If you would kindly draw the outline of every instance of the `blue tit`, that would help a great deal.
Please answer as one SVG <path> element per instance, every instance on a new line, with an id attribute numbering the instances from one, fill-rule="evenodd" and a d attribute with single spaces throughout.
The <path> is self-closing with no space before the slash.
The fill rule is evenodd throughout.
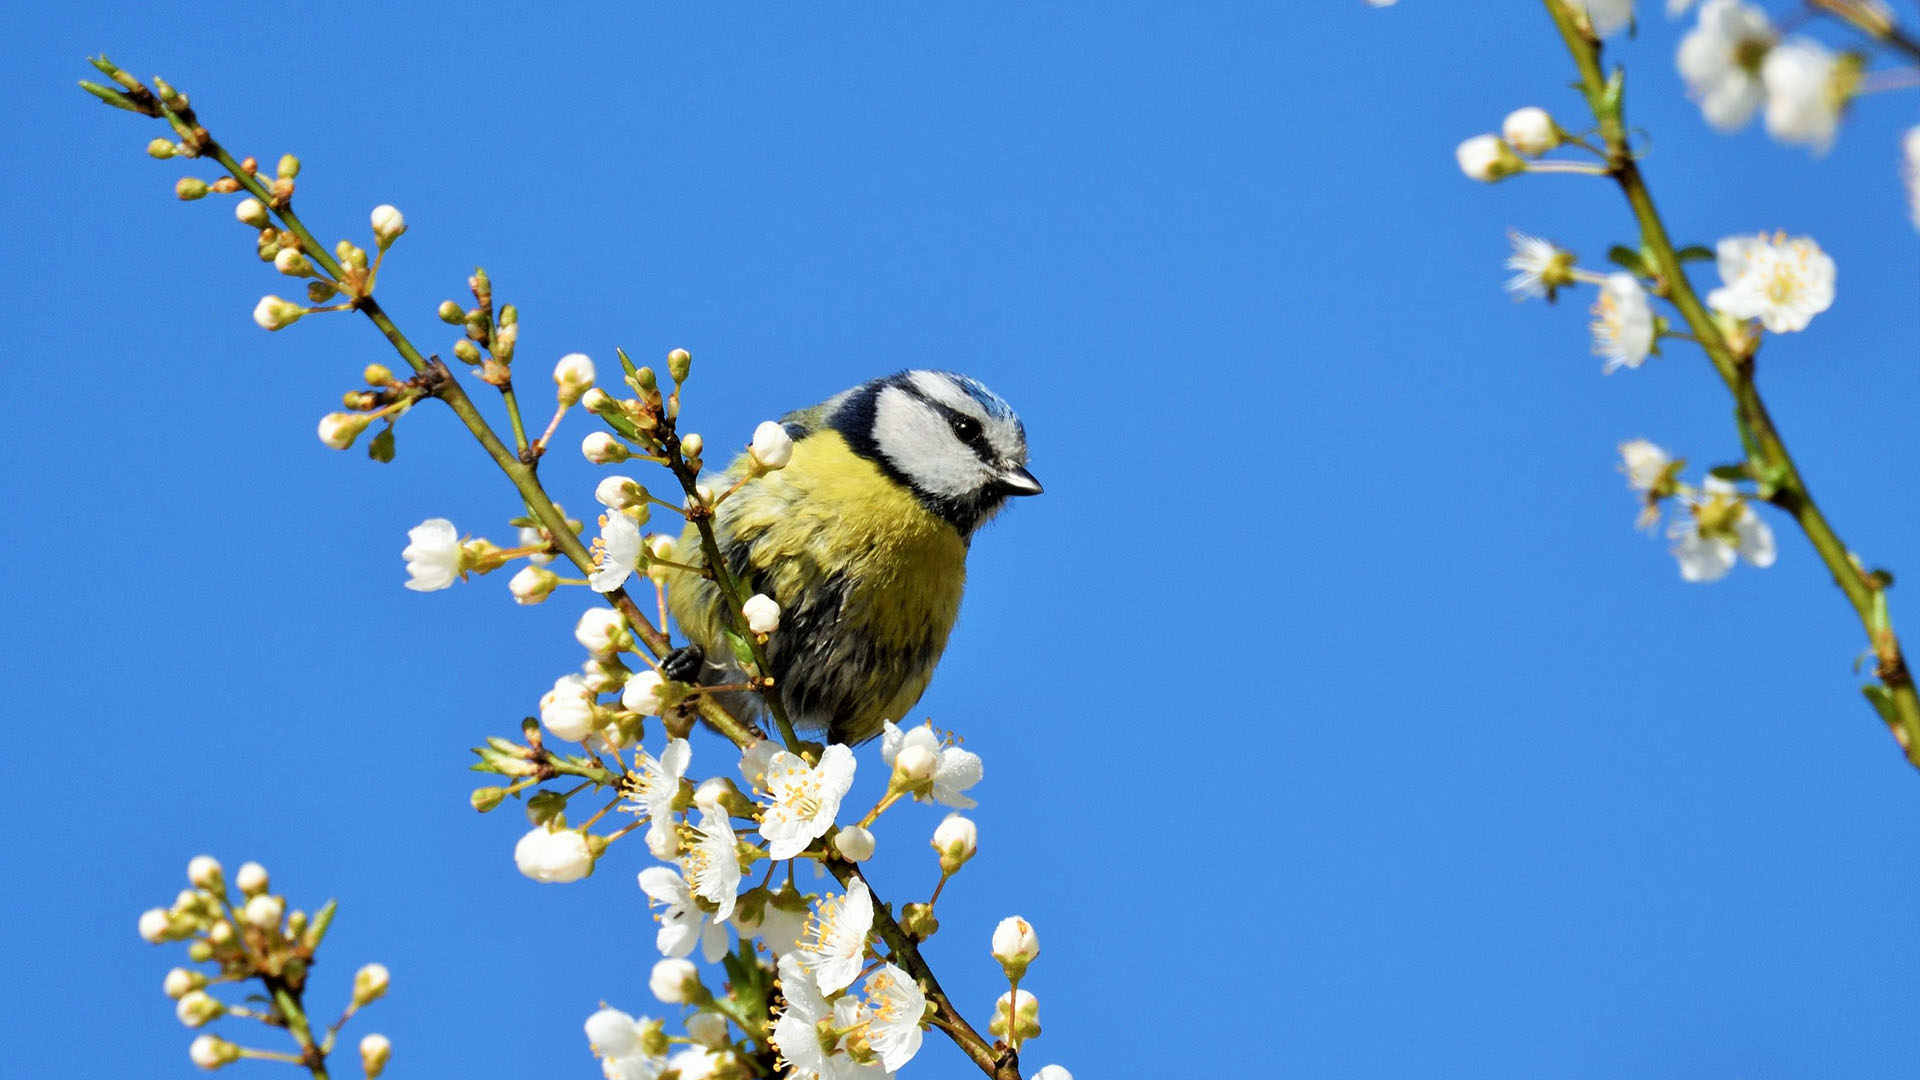
<path id="1" fill-rule="evenodd" d="M 976 379 L 948 372 L 915 369 L 867 382 L 781 420 L 794 445 L 787 466 L 749 480 L 716 508 L 713 523 L 721 555 L 747 594 L 764 593 L 781 605 L 780 625 L 766 645 L 769 668 L 789 719 L 802 731 L 849 744 L 872 738 L 887 720 L 900 721 L 920 698 L 945 647 L 961 603 L 967 551 L 974 532 L 999 511 L 1010 496 L 1039 495 L 1043 487 L 1025 467 L 1028 455 L 1024 426 L 1009 405 Z M 663 667 L 671 678 L 714 684 L 741 681 L 723 632 L 727 623 L 718 586 L 700 574 L 676 569 L 667 579 L 670 608 L 690 644 Z M 703 565 L 698 535 L 690 525 L 677 544 L 681 560 Z M 761 704 L 755 694 L 729 693 L 722 700 L 737 714 L 757 715 Z M 723 492 L 748 472 L 743 454 L 711 488 Z"/>

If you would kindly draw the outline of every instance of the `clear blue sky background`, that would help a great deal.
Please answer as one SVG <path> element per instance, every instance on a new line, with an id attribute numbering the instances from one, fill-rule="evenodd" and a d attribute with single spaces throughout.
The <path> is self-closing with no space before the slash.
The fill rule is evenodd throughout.
<path id="1" fill-rule="evenodd" d="M 362 235 L 371 205 L 398 203 L 413 226 L 390 260 L 382 296 L 424 344 L 452 345 L 431 311 L 480 262 L 523 313 L 521 358 L 535 387 L 561 352 L 694 350 L 693 425 L 728 446 L 763 419 L 903 365 L 959 368 L 987 380 L 1022 410 L 1046 488 L 977 539 L 963 620 L 923 709 L 985 757 L 981 855 L 943 899 L 934 963 L 976 1016 L 999 990 L 985 938 L 1001 914 L 1029 916 L 1046 945 L 1032 978 L 1047 1029 L 1026 1058 L 1097 1076 L 1910 1077 L 1920 1049 L 1911 1006 L 1920 980 L 1920 783 L 1853 687 L 1862 634 L 1801 536 L 1784 529 L 1776 568 L 1685 586 L 1660 540 L 1637 535 L 1613 446 L 1641 434 L 1705 464 L 1736 453 L 1724 391 L 1689 349 L 1608 379 L 1587 351 L 1585 296 L 1518 307 L 1500 292 L 1509 225 L 1557 238 L 1595 264 L 1628 222 L 1604 183 L 1553 176 L 1482 188 L 1457 174 L 1452 147 L 1524 103 L 1577 117 L 1568 63 L 1537 6 L 1319 4 L 767 6 L 721 11 L 479 3 L 454 11 L 363 4 L 175 9 L 114 1 L 17 10 L 1 82 L 13 121 L 0 186 L 11 442 L 7 657 L 13 838 L 5 869 L 7 1071 L 18 1076 L 188 1076 L 187 1041 L 158 987 L 177 954 L 138 941 L 134 916 L 175 893 L 190 854 L 263 860 L 297 904 L 342 898 L 315 1000 L 337 1002 L 355 965 L 387 962 L 395 990 L 361 1025 L 395 1039 L 394 1076 L 593 1077 L 579 1022 L 601 1000 L 646 1011 L 652 928 L 632 876 L 643 853 L 618 849 L 588 885 L 536 886 L 512 869 L 513 814 L 473 815 L 465 747 L 512 726 L 580 655 L 568 632 L 584 597 L 516 610 L 500 577 L 432 596 L 401 589 L 404 530 L 429 515 L 504 540 L 511 494 L 449 417 L 429 407 L 406 419 L 391 467 L 322 449 L 312 427 L 384 346 L 360 321 L 325 318 L 270 337 L 248 319 L 257 296 L 282 289 L 224 203 L 173 200 L 180 165 L 144 158 L 158 126 L 96 106 L 72 88 L 91 50 L 178 83 L 235 149 L 305 157 L 300 200 L 324 236 Z M 1841 268 L 1834 308 L 1763 354 L 1763 385 L 1824 506 L 1869 561 L 1920 573 L 1914 525 L 1915 250 L 1895 167 L 1912 97 L 1866 100 L 1826 159 L 1706 129 L 1672 72 L 1678 28 L 1650 9 L 1630 60 L 1630 118 L 1649 134 L 1655 192 L 1686 241 L 1775 226 L 1815 235 Z M 900 899 L 931 885 L 929 807 L 885 820 L 876 880 Z M 593 470 L 564 453 L 546 471 L 572 507 L 587 508 Z M 918 1076 L 969 1076 L 957 1052 L 930 1038 Z M 1920 631 L 1920 601 L 1896 588 L 1895 615 Z"/>

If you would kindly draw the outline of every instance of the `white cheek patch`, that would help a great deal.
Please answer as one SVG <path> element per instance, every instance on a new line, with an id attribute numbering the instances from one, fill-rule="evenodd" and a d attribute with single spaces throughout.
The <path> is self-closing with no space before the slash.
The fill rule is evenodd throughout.
<path id="1" fill-rule="evenodd" d="M 877 397 L 874 430 L 875 444 L 894 466 L 924 492 L 937 496 L 957 498 L 969 495 L 986 483 L 991 474 L 973 451 L 954 436 L 943 414 L 900 388 L 888 386 Z"/>

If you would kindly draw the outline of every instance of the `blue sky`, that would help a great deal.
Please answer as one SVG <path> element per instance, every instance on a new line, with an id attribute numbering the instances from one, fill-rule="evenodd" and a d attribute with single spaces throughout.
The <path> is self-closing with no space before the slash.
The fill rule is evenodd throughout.
<path id="1" fill-rule="evenodd" d="M 1524 103 L 1580 115 L 1545 14 L 1433 4 L 771 6 L 728 10 L 475 3 L 456 13 L 359 4 L 174 11 L 110 2 L 18 12 L 2 85 L 14 107 L 0 292 L 15 304 L 3 352 L 13 404 L 10 662 L 15 836 L 3 901 L 17 976 L 0 992 L 19 1075 L 191 1074 L 160 978 L 178 957 L 135 938 L 136 913 L 173 896 L 191 854 L 262 860 L 297 905 L 342 899 L 315 999 L 338 1002 L 355 965 L 385 961 L 395 990 L 366 1017 L 397 1044 L 391 1076 L 595 1076 L 578 1024 L 601 1001 L 645 1011 L 652 936 L 630 851 L 582 886 L 538 886 L 513 871 L 511 812 L 474 816 L 464 748 L 511 727 L 579 656 L 569 632 L 582 598 L 516 610 L 498 577 L 430 596 L 401 589 L 404 530 L 431 515 L 504 540 L 511 493 L 448 416 L 427 408 L 404 420 L 392 466 L 322 449 L 312 427 L 383 348 L 369 326 L 334 317 L 268 337 L 247 316 L 259 294 L 280 288 L 224 205 L 173 200 L 180 164 L 144 158 L 154 128 L 74 91 L 90 51 L 177 83 L 233 148 L 303 156 L 302 211 L 325 237 L 362 233 L 370 206 L 395 202 L 412 224 L 382 277 L 383 301 L 424 344 L 451 346 L 431 310 L 480 262 L 522 313 L 521 361 L 538 375 L 562 352 L 693 350 L 692 425 L 725 446 L 763 419 L 906 365 L 964 369 L 1022 411 L 1047 495 L 1018 505 L 976 540 L 962 622 L 922 708 L 985 758 L 980 856 L 945 893 L 931 959 L 966 1009 L 982 1017 L 1000 986 L 985 941 L 1000 915 L 1025 914 L 1045 945 L 1030 978 L 1047 1028 L 1025 1059 L 1088 1077 L 1233 1073 L 1387 1077 L 1867 1077 L 1911 1074 L 1920 784 L 1854 688 L 1861 632 L 1803 539 L 1782 526 L 1779 564 L 1707 587 L 1683 585 L 1661 541 L 1638 535 L 1613 446 L 1643 434 L 1704 465 L 1737 454 L 1724 391 L 1688 349 L 1606 379 L 1587 351 L 1585 297 L 1516 306 L 1500 289 L 1509 226 L 1550 236 L 1596 263 L 1629 223 L 1603 182 L 1548 176 L 1481 188 L 1458 175 L 1452 147 Z M 1771 227 L 1814 235 L 1839 264 L 1838 300 L 1806 333 L 1767 344 L 1761 384 L 1822 505 L 1870 563 L 1920 566 L 1912 509 L 1916 243 L 1897 175 L 1898 133 L 1919 115 L 1910 96 L 1866 99 L 1825 158 L 1707 129 L 1672 71 L 1678 28 L 1652 9 L 1623 53 L 1655 195 L 1685 241 Z M 884 819 L 875 881 L 888 899 L 931 885 L 930 807 Z M 594 470 L 562 454 L 545 471 L 568 505 L 587 507 Z M 931 1039 L 917 1076 L 969 1076 L 960 1055 Z"/>

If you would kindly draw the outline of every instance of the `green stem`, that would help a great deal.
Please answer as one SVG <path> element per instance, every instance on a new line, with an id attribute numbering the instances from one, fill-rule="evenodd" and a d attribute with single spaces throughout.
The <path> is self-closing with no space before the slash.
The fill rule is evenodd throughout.
<path id="1" fill-rule="evenodd" d="M 1884 615 L 1882 586 L 1859 570 L 1849 550 L 1818 507 L 1763 402 L 1755 380 L 1755 363 L 1750 349 L 1737 349 L 1692 287 L 1627 142 L 1619 72 L 1610 83 L 1601 68 L 1600 45 L 1562 0 L 1543 0 L 1580 74 L 1580 87 L 1598 123 L 1605 144 L 1609 168 L 1639 224 L 1643 246 L 1651 254 L 1661 279 L 1660 289 L 1680 313 L 1735 400 L 1737 415 L 1754 440 L 1750 466 L 1775 488 L 1769 500 L 1795 519 L 1861 621 L 1877 659 L 1876 673 L 1888 702 L 1882 713 L 1911 764 L 1920 769 L 1920 699 L 1897 640 Z"/>
<path id="2" fill-rule="evenodd" d="M 278 977 L 263 975 L 262 980 L 270 995 L 301 1051 L 301 1060 L 316 1080 L 328 1080 L 329 1075 L 326 1066 L 326 1053 L 315 1043 L 308 1020 L 302 1005 L 300 993 L 294 990 Z"/>

